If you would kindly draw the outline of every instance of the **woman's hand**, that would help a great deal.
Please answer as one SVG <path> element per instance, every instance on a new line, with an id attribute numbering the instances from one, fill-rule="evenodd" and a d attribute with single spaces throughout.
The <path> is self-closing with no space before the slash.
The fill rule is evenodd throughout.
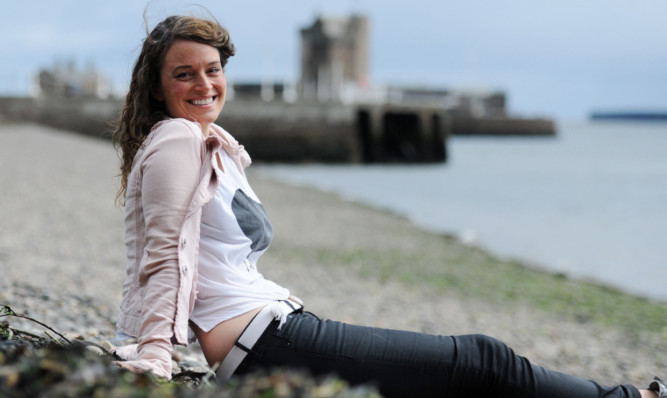
<path id="1" fill-rule="evenodd" d="M 172 364 L 171 355 L 163 349 L 153 350 L 144 350 L 141 354 L 137 353 L 137 344 L 133 344 L 115 348 L 113 352 L 120 357 L 127 360 L 113 362 L 118 366 L 136 373 L 145 373 L 150 372 L 157 376 L 162 378 L 171 379 L 172 373 Z"/>

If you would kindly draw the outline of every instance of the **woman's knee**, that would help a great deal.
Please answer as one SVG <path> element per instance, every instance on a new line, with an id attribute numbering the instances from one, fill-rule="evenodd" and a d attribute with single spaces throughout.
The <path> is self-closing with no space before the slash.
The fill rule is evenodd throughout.
<path id="1" fill-rule="evenodd" d="M 480 334 L 471 334 L 471 335 L 456 336 L 458 355 L 466 359 L 470 365 L 478 364 L 476 365 L 482 368 L 495 368 L 499 366 L 504 366 L 515 357 L 513 350 L 501 341 L 486 335 Z"/>

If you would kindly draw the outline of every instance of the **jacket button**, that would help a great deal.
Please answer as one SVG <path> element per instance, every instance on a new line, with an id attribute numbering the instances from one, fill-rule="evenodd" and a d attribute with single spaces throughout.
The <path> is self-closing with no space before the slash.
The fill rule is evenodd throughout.
<path id="1" fill-rule="evenodd" d="M 187 241 L 185 238 L 182 240 L 182 246 L 184 247 L 186 245 Z"/>
<path id="2" fill-rule="evenodd" d="M 187 275 L 188 271 L 188 267 L 186 266 L 184 266 L 183 270 L 183 274 L 186 275 Z"/>

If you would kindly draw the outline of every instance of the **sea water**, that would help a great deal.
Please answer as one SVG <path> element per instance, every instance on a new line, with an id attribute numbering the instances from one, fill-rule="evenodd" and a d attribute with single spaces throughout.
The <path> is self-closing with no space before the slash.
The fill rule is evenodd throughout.
<path id="1" fill-rule="evenodd" d="M 260 172 L 289 183 L 310 186 L 337 193 L 351 199 L 387 209 L 405 216 L 417 225 L 436 232 L 454 234 L 464 243 L 480 246 L 501 257 L 513 259 L 573 277 L 593 280 L 637 295 L 667 301 L 667 123 L 583 122 L 560 124 L 556 137 L 451 137 L 448 141 L 449 160 L 443 164 L 421 165 L 261 165 Z"/>

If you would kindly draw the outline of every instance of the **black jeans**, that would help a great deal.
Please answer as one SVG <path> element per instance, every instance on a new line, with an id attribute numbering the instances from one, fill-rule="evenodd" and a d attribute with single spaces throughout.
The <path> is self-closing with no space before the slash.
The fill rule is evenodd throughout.
<path id="1" fill-rule="evenodd" d="M 334 373 L 352 384 L 373 383 L 384 397 L 537 397 L 544 398 L 627 397 L 640 398 L 639 392 L 635 387 L 627 385 L 604 387 L 592 381 L 587 381 L 532 365 L 527 359 L 517 355 L 505 344 L 484 335 L 440 336 L 401 331 L 357 326 L 321 319 L 307 312 L 296 312 L 288 316 L 288 322 L 277 331 L 277 321 L 270 325 L 234 374 L 241 375 L 261 368 L 284 367 L 306 370 L 316 375 Z"/>

